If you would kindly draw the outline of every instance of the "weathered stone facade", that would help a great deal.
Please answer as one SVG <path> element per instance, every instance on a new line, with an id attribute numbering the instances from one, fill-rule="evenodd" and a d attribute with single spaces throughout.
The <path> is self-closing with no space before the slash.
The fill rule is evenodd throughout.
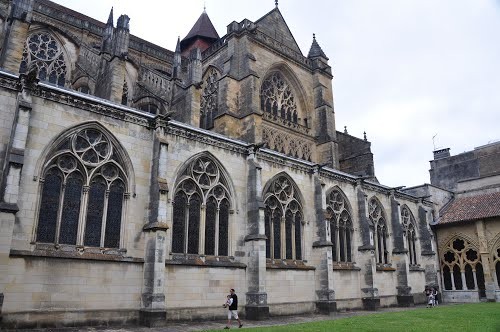
<path id="1" fill-rule="evenodd" d="M 0 180 L 0 310 L 3 327 L 20 327 L 138 323 L 153 327 L 169 320 L 222 317 L 220 305 L 229 288 L 235 288 L 240 298 L 240 311 L 249 319 L 316 311 L 328 313 L 337 310 L 411 304 L 424 301 L 421 294 L 425 286 L 438 286 L 434 238 L 428 226 L 434 213 L 432 202 L 376 183 L 370 143 L 335 131 L 331 69 L 315 38 L 308 56 L 303 56 L 277 7 L 255 22 L 246 20 L 229 24 L 225 36 L 217 39 L 196 30 L 172 52 L 130 35 L 127 15 L 121 15 L 115 28 L 111 11 L 107 25 L 45 0 L 16 0 L 0 5 L 0 18 L 3 22 L 0 81 L 0 161 L 2 165 Z M 210 21 L 203 12 L 199 27 Z"/>
<path id="2" fill-rule="evenodd" d="M 444 301 L 457 302 L 500 301 L 500 207 L 499 203 L 500 199 L 500 142 L 488 144 L 454 156 L 450 155 L 449 149 L 435 150 L 430 171 L 431 184 L 406 189 L 407 192 L 419 196 L 430 197 L 435 205 L 437 214 L 432 224 L 436 238 L 440 264 L 441 286 Z"/>

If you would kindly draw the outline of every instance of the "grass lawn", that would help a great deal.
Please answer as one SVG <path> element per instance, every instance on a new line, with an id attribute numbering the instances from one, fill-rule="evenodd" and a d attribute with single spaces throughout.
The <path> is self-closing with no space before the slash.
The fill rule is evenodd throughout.
<path id="1" fill-rule="evenodd" d="M 433 308 L 425 308 L 396 312 L 391 312 L 375 314 L 332 320 L 321 321 L 310 323 L 282 326 L 276 326 L 261 328 L 244 328 L 245 331 L 285 332 L 292 331 L 308 332 L 339 331 L 421 331 L 429 332 L 440 331 L 485 331 L 500 332 L 500 303 L 478 303 L 476 304 L 467 304 L 440 306 Z M 233 325 L 232 330 L 237 329 L 237 325 Z"/>

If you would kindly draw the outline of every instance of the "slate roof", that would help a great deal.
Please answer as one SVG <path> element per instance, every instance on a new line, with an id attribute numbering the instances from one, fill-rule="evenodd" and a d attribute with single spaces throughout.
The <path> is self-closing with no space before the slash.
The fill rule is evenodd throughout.
<path id="1" fill-rule="evenodd" d="M 313 33 L 313 41 L 310 49 L 308 54 L 308 58 L 323 57 L 328 60 L 328 58 L 323 51 L 317 42 L 316 39 L 315 35 Z"/>
<path id="2" fill-rule="evenodd" d="M 482 219 L 496 217 L 500 216 L 500 192 L 481 194 L 473 196 L 459 197 L 451 201 L 441 212 L 440 217 L 437 223 L 439 225 L 448 224 L 457 222 Z"/>
<path id="3" fill-rule="evenodd" d="M 200 15 L 200 16 L 185 38 L 181 42 L 181 46 L 183 46 L 189 42 L 189 40 L 196 38 L 203 38 L 215 40 L 219 39 L 219 36 L 210 19 L 205 11 Z"/>

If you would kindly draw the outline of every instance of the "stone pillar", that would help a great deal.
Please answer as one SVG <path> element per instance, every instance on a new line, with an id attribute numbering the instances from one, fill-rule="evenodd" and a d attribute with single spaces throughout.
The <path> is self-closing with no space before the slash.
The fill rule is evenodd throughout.
<path id="1" fill-rule="evenodd" d="M 35 88 L 38 82 L 35 72 L 30 75 L 21 74 L 20 78 L 21 84 L 21 91 L 18 95 L 17 101 L 16 110 L 12 127 L 10 140 L 6 146 L 7 153 L 5 155 L 2 177 L 0 180 L 0 285 L 0 321 L 1 319 L 1 311 L 4 297 L 3 293 L 7 280 L 9 265 L 9 256 L 14 226 L 16 219 L 15 215 L 19 209 L 18 204 L 20 197 L 20 186 L 24 161 L 24 155 L 28 138 L 28 133 L 32 107 L 32 102 L 31 91 Z"/>
<path id="2" fill-rule="evenodd" d="M 25 46 L 32 18 L 32 11 L 34 0 L 13 0 L 10 7 L 10 12 L 4 30 L 3 43 L 0 58 L 0 66 L 6 70 L 13 73 L 18 73 L 22 58 L 24 46 Z"/>
<path id="3" fill-rule="evenodd" d="M 316 306 L 316 310 L 320 313 L 325 314 L 329 314 L 336 311 L 337 307 L 335 296 L 333 270 L 332 243 L 330 239 L 331 231 L 328 219 L 326 207 L 326 200 L 325 185 L 321 179 L 319 169 L 317 168 L 314 175 L 314 204 L 316 213 L 315 220 L 317 228 L 316 240 L 313 244 L 313 250 L 318 252 L 320 259 L 320 263 L 316 271 L 316 293 L 317 297 Z"/>
<path id="4" fill-rule="evenodd" d="M 376 271 L 376 264 L 374 238 L 374 228 L 372 223 L 369 218 L 368 203 L 367 196 L 363 190 L 363 180 L 361 179 L 356 182 L 356 186 L 359 224 L 361 242 L 361 246 L 358 247 L 358 260 L 360 264 L 362 276 L 360 285 L 362 297 L 363 306 L 365 310 L 375 310 L 380 307 L 380 299 L 378 293 L 378 289 L 375 284 L 374 278 Z"/>
<path id="5" fill-rule="evenodd" d="M 491 260 L 490 252 L 487 241 L 483 219 L 476 222 L 476 228 L 478 236 L 479 242 L 479 248 L 483 270 L 485 286 L 486 297 L 488 301 L 494 302 L 496 300 L 495 293 L 495 281 L 493 275 L 496 273 L 494 269 L 492 270 L 493 265 L 490 260 Z"/>
<path id="6" fill-rule="evenodd" d="M 405 231 L 402 226 L 401 217 L 401 212 L 400 203 L 395 198 L 395 192 L 393 189 L 390 196 L 391 204 L 391 222 L 393 237 L 393 246 L 394 246 L 392 254 L 393 264 L 395 264 L 397 281 L 396 287 L 397 293 L 397 301 L 399 306 L 405 307 L 414 306 L 414 300 L 411 292 L 411 288 L 408 284 L 409 260 L 408 254 L 410 249 L 405 247 L 404 235 Z"/>
<path id="7" fill-rule="evenodd" d="M 159 115 L 156 120 L 156 134 L 154 139 L 153 154 L 153 159 L 151 171 L 150 214 L 150 218 L 148 222 L 144 227 L 146 248 L 144 260 L 143 275 L 143 283 L 140 316 L 140 323 L 145 326 L 152 327 L 162 326 L 166 324 L 165 274 L 166 244 L 166 233 L 168 229 L 167 220 L 167 202 L 168 186 L 166 181 L 167 171 L 166 167 L 168 148 L 166 142 L 162 140 L 163 122 L 163 118 Z"/>
<path id="8" fill-rule="evenodd" d="M 264 221 L 264 206 L 262 198 L 261 166 L 255 161 L 255 155 L 257 148 L 251 147 L 247 158 L 248 174 L 247 182 L 248 184 L 248 201 L 247 224 L 248 235 L 244 238 L 247 246 L 248 258 L 247 273 L 248 289 L 246 295 L 246 304 L 245 308 L 246 318 L 252 320 L 261 320 L 269 318 L 269 307 L 267 302 L 266 281 L 266 241 Z"/>

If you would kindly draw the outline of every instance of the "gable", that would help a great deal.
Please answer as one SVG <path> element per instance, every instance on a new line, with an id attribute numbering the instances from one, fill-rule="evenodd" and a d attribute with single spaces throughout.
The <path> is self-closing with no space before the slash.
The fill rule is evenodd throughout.
<path id="1" fill-rule="evenodd" d="M 272 38 L 290 48 L 296 52 L 302 55 L 301 51 L 282 15 L 278 8 L 276 8 L 255 22 L 257 29 Z"/>

